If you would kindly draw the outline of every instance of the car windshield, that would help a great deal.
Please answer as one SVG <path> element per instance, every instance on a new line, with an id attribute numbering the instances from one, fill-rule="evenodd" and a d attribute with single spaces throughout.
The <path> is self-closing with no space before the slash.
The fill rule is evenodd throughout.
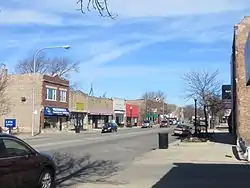
<path id="1" fill-rule="evenodd" d="M 144 120 L 144 123 L 150 123 L 150 121 L 148 120 Z"/>
<path id="2" fill-rule="evenodd" d="M 183 125 L 177 125 L 176 129 L 177 128 L 185 128 L 185 126 Z"/>
<path id="3" fill-rule="evenodd" d="M 108 123 L 106 124 L 102 127 L 107 128 L 113 125 L 110 123 Z"/>
<path id="4" fill-rule="evenodd" d="M 163 123 L 167 123 L 169 122 L 165 120 L 163 121 L 161 122 Z"/>

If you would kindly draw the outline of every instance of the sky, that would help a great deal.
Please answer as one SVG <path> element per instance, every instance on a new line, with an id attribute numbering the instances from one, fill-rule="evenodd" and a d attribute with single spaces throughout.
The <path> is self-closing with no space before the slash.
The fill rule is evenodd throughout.
<path id="1" fill-rule="evenodd" d="M 102 96 L 105 92 L 107 97 L 115 97 L 129 99 L 141 98 L 144 92 L 161 90 L 165 93 L 167 102 L 179 105 L 184 105 L 191 102 L 186 100 L 186 86 L 182 78 L 184 74 L 193 71 L 204 71 L 213 72 L 219 68 L 220 73 L 218 77 L 222 84 L 230 84 L 230 59 L 233 35 L 233 26 L 241 21 L 243 17 L 248 15 L 250 11 L 249 0 L 135 0 L 108 0 L 109 8 L 116 19 L 103 18 L 93 11 L 83 14 L 78 11 L 77 0 L 44 0 L 40 3 L 30 0 L 9 0 L 0 2 L 0 62 L 6 64 L 10 73 L 14 73 L 16 64 L 21 60 L 32 56 L 37 49 L 51 46 L 72 45 L 69 50 L 60 49 L 46 50 L 46 55 L 53 57 L 65 57 L 80 63 L 80 72 L 72 74 L 70 78 L 71 83 L 76 83 L 81 90 L 88 93 L 92 82 L 95 96 Z"/>

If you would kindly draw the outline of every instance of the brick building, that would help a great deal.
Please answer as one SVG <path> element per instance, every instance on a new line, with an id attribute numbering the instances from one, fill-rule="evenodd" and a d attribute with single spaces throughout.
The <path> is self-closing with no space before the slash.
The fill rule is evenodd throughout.
<path id="1" fill-rule="evenodd" d="M 250 79 L 250 38 L 249 34 L 250 30 L 250 17 L 244 17 L 244 19 L 238 24 L 234 26 L 234 32 L 232 52 L 231 67 L 231 74 L 232 96 L 232 123 L 233 127 L 232 131 L 238 138 L 242 138 L 249 147 L 250 143 L 250 87 L 249 83 Z"/>
<path id="2" fill-rule="evenodd" d="M 17 129 L 18 132 L 31 132 L 32 122 L 32 114 L 33 110 L 32 99 L 32 91 L 34 87 L 35 106 L 34 117 L 35 115 L 34 124 L 34 132 L 37 133 L 41 132 L 44 129 L 52 129 L 61 130 L 67 127 L 68 123 L 69 111 L 68 109 L 69 105 L 69 82 L 56 76 L 53 77 L 45 75 L 39 74 L 34 75 L 32 74 L 15 74 L 11 75 L 8 75 L 8 85 L 6 91 L 6 95 L 8 98 L 10 108 L 10 112 L 2 117 L 4 119 L 16 119 Z"/>
<path id="3" fill-rule="evenodd" d="M 159 102 L 155 100 L 150 100 L 139 99 L 135 100 L 127 100 L 126 102 L 129 104 L 133 104 L 139 106 L 140 109 L 138 110 L 140 111 L 139 118 L 139 123 L 141 123 L 144 119 L 148 119 L 156 123 L 160 122 L 159 121 L 159 115 L 163 114 L 163 104 L 160 100 Z M 167 109 L 167 105 L 165 102 L 164 104 L 164 114 L 166 114 Z"/>

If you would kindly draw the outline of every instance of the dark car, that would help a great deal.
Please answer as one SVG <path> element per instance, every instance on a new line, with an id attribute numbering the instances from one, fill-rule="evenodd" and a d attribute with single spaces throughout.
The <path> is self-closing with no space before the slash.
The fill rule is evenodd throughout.
<path id="1" fill-rule="evenodd" d="M 177 125 L 175 128 L 173 133 L 175 134 L 173 135 L 180 136 L 185 136 L 191 134 L 191 130 L 192 128 L 186 125 Z"/>
<path id="2" fill-rule="evenodd" d="M 27 188 L 52 188 L 54 183 L 56 168 L 51 156 L 40 153 L 34 149 L 26 143 L 20 139 L 14 136 L 0 133 L 0 188 Z"/>
<path id="3" fill-rule="evenodd" d="M 161 128 L 165 127 L 169 127 L 169 124 L 167 120 L 163 120 L 162 122 L 161 120 L 160 126 Z"/>
<path id="4" fill-rule="evenodd" d="M 117 132 L 117 125 L 114 123 L 108 123 L 104 125 L 101 132 L 103 133 L 110 132 Z"/>

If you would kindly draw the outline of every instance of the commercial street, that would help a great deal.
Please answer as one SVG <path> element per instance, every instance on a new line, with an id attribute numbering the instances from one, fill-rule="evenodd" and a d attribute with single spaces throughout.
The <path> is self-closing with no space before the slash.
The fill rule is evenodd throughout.
<path id="1" fill-rule="evenodd" d="M 33 138 L 26 138 L 25 140 L 35 148 L 40 151 L 51 154 L 53 154 L 58 165 L 58 187 L 69 186 L 75 187 L 74 185 L 80 182 L 102 181 L 106 178 L 119 171 L 126 169 L 126 167 L 132 163 L 135 158 L 145 153 L 158 147 L 158 132 L 169 132 L 169 141 L 172 142 L 176 140 L 176 138 L 172 136 L 173 127 L 171 128 L 134 129 L 120 130 L 116 133 L 109 133 L 101 134 L 100 132 L 90 133 L 82 133 L 78 134 L 72 133 L 60 133 Z"/>

